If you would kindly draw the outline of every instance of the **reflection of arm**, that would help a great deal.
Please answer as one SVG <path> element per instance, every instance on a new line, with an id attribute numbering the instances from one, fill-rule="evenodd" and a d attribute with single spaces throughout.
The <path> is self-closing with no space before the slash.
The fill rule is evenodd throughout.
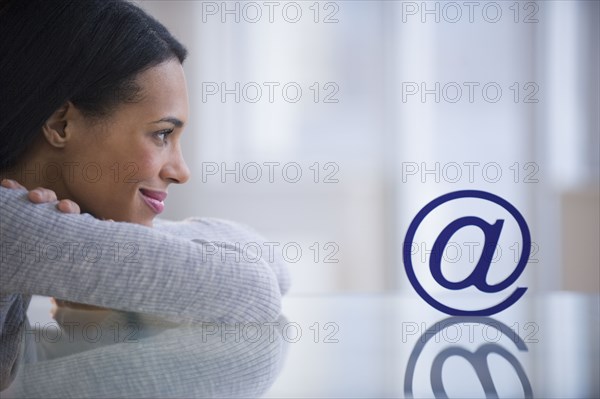
<path id="1" fill-rule="evenodd" d="M 208 255 L 204 247 L 185 239 L 135 224 L 100 221 L 89 215 L 65 215 L 57 211 L 52 203 L 35 205 L 28 202 L 23 191 L 0 188 L 0 243 L 2 247 L 2 269 L 0 275 L 0 292 L 46 295 L 76 302 L 122 310 L 148 313 L 177 321 L 264 321 L 276 318 L 280 310 L 280 291 L 275 274 L 264 260 L 254 263 L 246 261 L 243 256 L 239 260 Z"/>
<path id="2" fill-rule="evenodd" d="M 270 387 L 280 370 L 285 353 L 285 343 L 279 329 L 272 326 L 277 323 L 281 327 L 286 319 L 273 323 L 255 323 L 244 329 L 245 325 L 204 324 L 174 328 L 136 342 L 114 344 L 52 360 L 25 365 L 8 393 L 8 397 L 54 397 L 65 398 L 96 397 L 228 397 L 259 397 Z M 238 328 L 239 336 L 231 332 Z"/>

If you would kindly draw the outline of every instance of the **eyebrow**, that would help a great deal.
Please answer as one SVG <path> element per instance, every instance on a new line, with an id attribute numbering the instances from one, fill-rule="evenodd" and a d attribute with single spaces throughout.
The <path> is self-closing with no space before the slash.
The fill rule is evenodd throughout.
<path id="1" fill-rule="evenodd" d="M 159 120 L 152 122 L 150 122 L 150 124 L 154 124 L 158 123 L 165 122 L 171 123 L 177 127 L 181 127 L 185 124 L 182 121 L 177 118 L 173 117 L 166 117 Z"/>

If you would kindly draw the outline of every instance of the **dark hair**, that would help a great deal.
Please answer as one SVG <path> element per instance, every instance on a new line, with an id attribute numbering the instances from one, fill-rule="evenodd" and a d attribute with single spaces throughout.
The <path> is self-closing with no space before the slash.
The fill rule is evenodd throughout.
<path id="1" fill-rule="evenodd" d="M 7 2 L 0 0 L 0 170 L 12 166 L 39 133 L 44 122 L 66 101 L 70 101 L 87 115 L 93 117 L 106 116 L 123 102 L 134 102 L 139 100 L 140 89 L 134 82 L 140 72 L 170 59 L 184 60 L 188 52 L 160 23 L 136 6 L 124 0 L 12 0 Z"/>

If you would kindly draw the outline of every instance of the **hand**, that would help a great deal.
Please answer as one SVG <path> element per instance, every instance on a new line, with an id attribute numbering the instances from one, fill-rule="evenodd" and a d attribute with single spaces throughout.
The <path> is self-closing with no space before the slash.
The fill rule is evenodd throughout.
<path id="1" fill-rule="evenodd" d="M 102 324 L 105 319 L 110 313 L 110 309 L 103 308 L 61 300 L 60 299 L 50 298 L 52 305 L 50 312 L 51 317 L 56 321 L 60 328 L 64 330 L 64 326 L 67 326 L 69 334 L 73 334 L 73 328 L 79 329 L 83 328 L 90 323 L 94 323 L 98 325 Z"/>
<path id="2" fill-rule="evenodd" d="M 58 313 L 66 311 L 68 309 L 74 310 L 89 311 L 100 311 L 98 310 L 106 311 L 110 309 L 101 307 L 68 301 L 63 300 L 51 297 L 50 300 L 52 305 L 51 314 L 55 319 Z"/>
<path id="3" fill-rule="evenodd" d="M 41 187 L 29 191 L 27 195 L 30 201 L 37 204 L 57 201 L 57 197 L 55 191 Z M 73 201 L 67 199 L 59 200 L 56 206 L 62 213 L 77 214 L 81 213 L 79 205 Z M 21 189 L 26 190 L 26 188 L 14 180 L 8 179 L 4 179 L 0 182 L 0 186 L 11 189 Z"/>
<path id="4" fill-rule="evenodd" d="M 54 318 L 61 318 L 67 308 L 81 310 L 107 310 L 104 308 L 50 298 L 53 306 L 51 313 Z M 52 190 L 41 187 L 28 191 L 28 199 L 32 202 L 38 204 L 57 201 L 56 193 Z M 76 202 L 67 199 L 58 201 L 57 205 L 57 209 L 64 213 L 75 214 L 81 214 L 80 208 Z M 11 189 L 19 189 L 26 190 L 26 188 L 14 180 L 8 179 L 3 179 L 0 183 L 3 187 Z"/>

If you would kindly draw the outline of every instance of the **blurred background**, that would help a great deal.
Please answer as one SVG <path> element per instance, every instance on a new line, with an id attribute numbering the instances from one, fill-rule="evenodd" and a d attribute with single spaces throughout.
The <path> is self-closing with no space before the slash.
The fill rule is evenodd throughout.
<path id="1" fill-rule="evenodd" d="M 189 125 L 183 138 L 184 155 L 194 175 L 187 185 L 173 188 L 164 218 L 179 220 L 193 215 L 224 218 L 248 224 L 262 233 L 290 262 L 294 294 L 363 293 L 411 290 L 403 269 L 402 244 L 411 220 L 426 203 L 447 192 L 468 189 L 487 190 L 511 202 L 522 214 L 530 227 L 533 244 L 529 265 L 519 281 L 539 291 L 561 290 L 598 291 L 600 278 L 599 113 L 599 1 L 490 2 L 327 1 L 275 2 L 140 1 L 136 2 L 166 25 L 190 50 L 185 64 L 191 104 Z M 427 256 L 429 248 L 414 248 Z"/>
<path id="2" fill-rule="evenodd" d="M 275 250 L 288 262 L 294 284 L 283 302 L 283 315 L 304 329 L 304 339 L 290 346 L 285 368 L 266 397 L 398 397 L 404 392 L 401 379 L 424 331 L 446 316 L 417 296 L 407 277 L 402 251 L 409 226 L 419 211 L 434 198 L 458 190 L 483 190 L 500 197 L 518 209 L 530 229 L 532 245 L 527 266 L 514 285 L 529 288 L 523 299 L 489 320 L 502 322 L 528 342 L 529 350 L 517 349 L 512 341 L 501 342 L 523 366 L 537 397 L 599 397 L 599 297 L 600 287 L 600 1 L 455 1 L 140 1 L 136 3 L 160 20 L 190 50 L 185 65 L 190 98 L 190 121 L 182 138 L 184 155 L 193 175 L 187 185 L 171 187 L 164 218 L 178 220 L 193 216 L 224 218 L 252 226 L 266 238 L 260 245 L 264 256 Z M 426 273 L 433 240 L 448 221 L 471 214 L 492 222 L 502 217 L 506 221 L 485 282 L 496 285 L 512 273 L 524 248 L 521 233 L 509 214 L 481 201 L 464 200 L 453 208 L 438 208 L 422 224 L 409 250 L 418 280 L 431 296 L 448 294 Z M 446 246 L 441 268 L 448 281 L 462 281 L 472 272 L 482 252 L 481 231 L 465 227 Z M 470 360 L 445 368 L 447 385 L 456 388 L 454 397 L 483 397 L 491 392 L 479 390 L 479 371 Z M 528 397 L 506 359 L 490 357 L 499 397 Z M 507 294 L 477 295 L 469 288 L 443 299 L 456 299 L 459 310 L 494 305 Z M 49 322 L 48 300 L 35 298 L 29 311 L 31 321 Z M 415 378 L 415 386 L 432 388 L 431 371 L 424 366 Z M 451 339 L 445 340 L 425 354 L 425 366 L 434 361 Z M 483 342 L 464 338 L 460 344 L 472 351 Z M 426 397 L 437 392 L 415 391 L 415 396 Z"/>

